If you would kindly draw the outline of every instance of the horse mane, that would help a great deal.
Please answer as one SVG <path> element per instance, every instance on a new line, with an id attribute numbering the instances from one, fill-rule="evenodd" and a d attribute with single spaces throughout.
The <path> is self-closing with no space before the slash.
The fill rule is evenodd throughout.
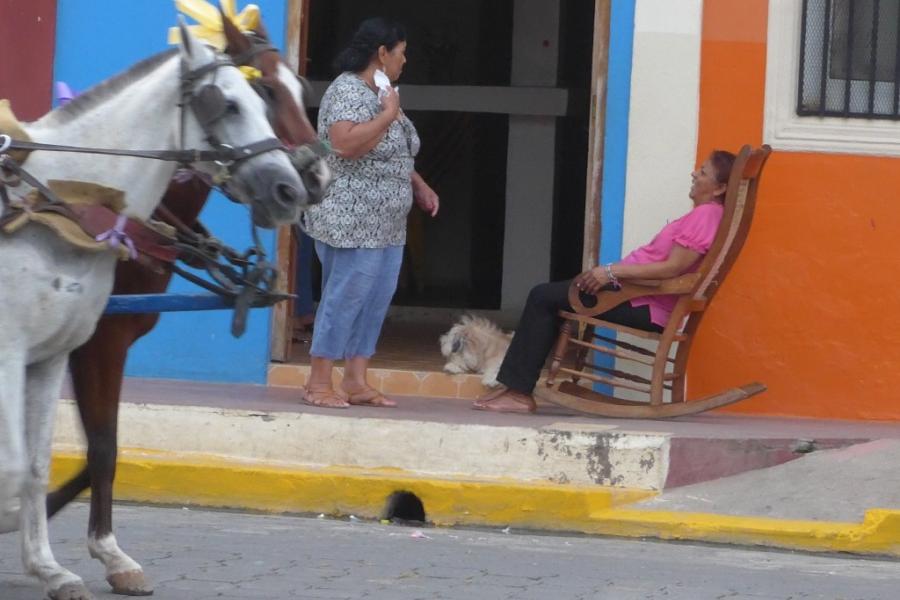
<path id="1" fill-rule="evenodd" d="M 50 112 L 47 116 L 47 124 L 61 125 L 73 121 L 82 114 L 112 97 L 131 84 L 154 71 L 178 52 L 178 48 L 172 48 L 153 55 L 135 64 L 125 71 L 113 76 L 94 86 L 84 93 L 77 96 L 72 100 Z"/>

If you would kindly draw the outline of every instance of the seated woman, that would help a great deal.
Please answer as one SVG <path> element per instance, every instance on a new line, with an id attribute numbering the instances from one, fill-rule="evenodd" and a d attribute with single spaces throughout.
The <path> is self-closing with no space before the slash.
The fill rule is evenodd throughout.
<path id="1" fill-rule="evenodd" d="M 649 243 L 637 249 L 618 262 L 596 267 L 577 276 L 574 280 L 541 284 L 531 290 L 515 333 L 497 377 L 502 386 L 477 400 L 472 407 L 477 410 L 530 413 L 537 409 L 532 392 L 558 333 L 560 322 L 558 310 L 572 310 L 568 300 L 568 290 L 573 281 L 583 294 L 594 295 L 607 285 L 617 286 L 620 281 L 631 279 L 667 279 L 697 270 L 702 257 L 710 248 L 723 215 L 723 202 L 735 155 L 729 152 L 716 150 L 692 175 L 692 184 L 689 195 L 695 206 L 686 215 L 666 225 Z M 662 332 L 678 298 L 672 295 L 641 296 L 618 305 L 597 317 L 602 320 L 646 331 Z"/>

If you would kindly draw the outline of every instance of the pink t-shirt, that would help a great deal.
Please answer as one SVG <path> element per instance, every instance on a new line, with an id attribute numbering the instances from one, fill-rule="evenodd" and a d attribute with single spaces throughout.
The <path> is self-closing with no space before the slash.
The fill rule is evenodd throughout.
<path id="1" fill-rule="evenodd" d="M 635 250 L 619 262 L 623 264 L 647 264 L 666 260 L 675 244 L 702 254 L 708 251 L 714 239 L 724 211 L 722 204 L 715 202 L 707 202 L 696 207 L 679 219 L 669 223 L 658 233 L 650 243 Z M 629 301 L 633 307 L 648 306 L 652 322 L 664 328 L 677 301 L 677 295 L 655 295 L 636 298 Z M 698 260 L 680 275 L 696 271 L 702 259 Z"/>

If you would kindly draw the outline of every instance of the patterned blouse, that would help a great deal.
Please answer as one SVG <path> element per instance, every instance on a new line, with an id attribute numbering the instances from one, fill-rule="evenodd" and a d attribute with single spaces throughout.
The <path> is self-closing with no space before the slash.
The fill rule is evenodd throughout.
<path id="1" fill-rule="evenodd" d="M 332 153 L 327 160 L 335 176 L 320 205 L 309 207 L 302 220 L 305 231 L 313 238 L 338 248 L 379 248 L 404 245 L 406 240 L 406 219 L 412 204 L 411 174 L 414 168 L 414 158 L 419 151 L 420 141 L 412 122 L 402 113 L 390 126 L 381 141 L 365 155 L 357 159 L 344 159 Z M 346 72 L 338 76 L 327 89 L 321 101 L 318 120 L 319 138 L 328 142 L 330 127 L 337 121 L 366 122 L 375 118 L 382 110 L 380 100 L 362 79 L 352 72 Z"/>

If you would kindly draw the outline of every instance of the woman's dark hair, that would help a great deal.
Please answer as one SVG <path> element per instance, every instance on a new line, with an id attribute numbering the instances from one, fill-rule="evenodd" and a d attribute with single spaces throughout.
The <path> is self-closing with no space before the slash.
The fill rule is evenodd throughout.
<path id="1" fill-rule="evenodd" d="M 736 155 L 730 152 L 722 150 L 714 150 L 711 154 L 709 160 L 715 172 L 716 179 L 719 183 L 727 186 L 736 157 Z M 722 193 L 715 198 L 720 201 L 724 201 L 725 191 Z"/>
<path id="2" fill-rule="evenodd" d="M 384 46 L 390 51 L 400 42 L 406 41 L 406 32 L 402 25 L 394 21 L 379 17 L 365 19 L 358 28 L 350 42 L 338 55 L 334 62 L 335 69 L 339 72 L 351 71 L 356 72 L 364 70 L 380 47 Z"/>

